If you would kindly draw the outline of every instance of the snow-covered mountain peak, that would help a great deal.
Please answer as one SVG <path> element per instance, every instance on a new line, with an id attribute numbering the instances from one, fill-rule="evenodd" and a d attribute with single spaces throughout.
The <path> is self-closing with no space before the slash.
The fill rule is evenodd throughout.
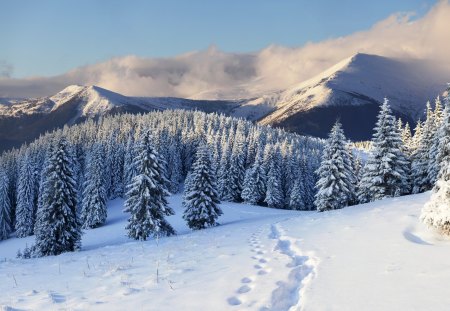
<path id="1" fill-rule="evenodd" d="M 415 120 L 421 117 L 425 103 L 434 98 L 445 89 L 445 80 L 442 75 L 429 65 L 426 61 L 407 59 L 398 59 L 362 53 L 358 53 L 345 59 L 314 77 L 276 95 L 277 109 L 261 121 L 265 124 L 279 123 L 300 112 L 309 110 L 317 107 L 334 106 L 355 106 L 368 104 L 381 103 L 384 97 L 389 98 L 393 109 L 402 113 Z"/>

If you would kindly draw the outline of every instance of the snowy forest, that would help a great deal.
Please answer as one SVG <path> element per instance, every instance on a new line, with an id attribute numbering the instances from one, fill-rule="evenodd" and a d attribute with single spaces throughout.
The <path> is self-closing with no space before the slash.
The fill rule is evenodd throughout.
<path id="1" fill-rule="evenodd" d="M 185 190 L 186 221 L 194 228 L 198 229 L 213 225 L 220 211 L 215 204 L 222 200 L 245 202 L 277 208 L 305 210 L 314 210 L 315 183 L 317 178 L 315 172 L 319 166 L 323 143 L 320 139 L 304 137 L 281 130 L 258 126 L 243 120 L 226 117 L 222 115 L 182 111 L 161 111 L 137 116 L 127 114 L 103 118 L 97 121 L 92 120 L 44 135 L 30 145 L 6 153 L 1 157 L 0 188 L 0 239 L 6 239 L 14 229 L 18 238 L 36 234 L 35 252 L 37 256 L 56 254 L 77 249 L 80 239 L 81 229 L 94 228 L 102 225 L 106 219 L 106 202 L 117 197 L 126 198 L 125 210 L 130 213 L 128 233 L 131 238 L 144 240 L 150 235 L 168 235 L 176 233 L 163 218 L 172 213 L 165 199 L 168 194 Z M 208 197 L 203 220 L 192 214 L 189 210 L 199 211 L 205 202 L 197 199 L 195 193 L 205 193 Z M 55 246 L 63 235 L 65 245 Z M 31 251 L 27 248 L 22 255 L 28 257 Z M 49 240 L 52 235 L 56 241 Z"/>
<path id="2" fill-rule="evenodd" d="M 17 237 L 35 236 L 35 244 L 18 251 L 18 257 L 27 258 L 54 255 L 79 249 L 82 231 L 104 225 L 107 217 L 106 201 L 118 198 L 125 198 L 125 213 L 129 214 L 127 232 L 130 239 L 143 240 L 177 234 L 164 217 L 174 214 L 167 202 L 167 196 L 183 191 L 184 218 L 190 228 L 197 230 L 216 225 L 222 212 L 218 204 L 222 201 L 240 202 L 280 209 L 328 211 L 367 202 L 431 190 L 436 183 L 433 195 L 422 216 L 426 223 L 448 233 L 450 229 L 450 217 L 441 211 L 443 200 L 450 200 L 447 195 L 450 176 L 450 100 L 448 95 L 442 104 L 438 96 L 433 106 L 428 102 L 424 121 L 419 121 L 412 132 L 410 126 L 395 118 L 386 99 L 381 106 L 369 151 L 363 153 L 347 140 L 341 124 L 337 120 L 326 140 L 304 136 L 222 115 L 178 110 L 136 115 L 126 114 L 91 120 L 46 134 L 30 144 L 3 154 L 0 159 L 0 239 L 7 239 L 14 232 Z"/>

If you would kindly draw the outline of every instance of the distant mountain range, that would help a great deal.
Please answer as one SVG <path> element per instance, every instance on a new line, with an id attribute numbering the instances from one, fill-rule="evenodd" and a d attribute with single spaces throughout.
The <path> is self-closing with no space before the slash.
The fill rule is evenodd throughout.
<path id="1" fill-rule="evenodd" d="M 413 123 L 422 117 L 426 102 L 433 99 L 444 92 L 446 84 L 450 79 L 424 61 L 414 60 L 401 60 L 366 54 L 357 54 L 342 61 L 314 78 L 287 89 L 248 99 L 224 100 L 206 100 L 163 97 L 129 97 L 95 86 L 69 86 L 53 96 L 36 99 L 0 99 L 0 152 L 32 140 L 44 132 L 70 124 L 81 122 L 85 119 L 125 112 L 136 113 L 167 109 L 195 109 L 207 112 L 217 112 L 232 116 L 245 118 L 263 124 L 281 127 L 303 134 L 324 137 L 338 117 L 341 121 L 348 137 L 354 140 L 365 140 L 371 137 L 379 105 L 385 96 L 389 99 L 394 113 L 406 121 Z"/>

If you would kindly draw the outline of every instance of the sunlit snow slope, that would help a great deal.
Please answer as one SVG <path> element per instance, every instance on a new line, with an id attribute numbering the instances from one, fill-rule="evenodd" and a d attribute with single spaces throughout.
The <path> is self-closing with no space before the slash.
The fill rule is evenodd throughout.
<path id="1" fill-rule="evenodd" d="M 4 258 L 0 263 L 0 305 L 9 310 L 23 309 L 46 310 L 55 309 L 88 310 L 447 310 L 450 303 L 447 284 L 450 277 L 450 241 L 441 239 L 430 232 L 419 223 L 418 216 L 422 205 L 430 196 L 426 193 L 346 208 L 342 210 L 324 213 L 277 210 L 240 204 L 226 203 L 221 205 L 224 211 L 220 227 L 194 232 L 188 230 L 181 218 L 180 196 L 171 197 L 170 202 L 177 214 L 168 219 L 178 231 L 178 236 L 143 242 L 130 241 L 125 235 L 126 215 L 122 213 L 123 200 L 110 201 L 108 221 L 104 227 L 86 231 L 83 237 L 83 251 L 53 257 L 25 260 L 14 259 L 16 250 L 32 243 L 33 238 L 15 239 L 0 242 L 0 257 Z"/>

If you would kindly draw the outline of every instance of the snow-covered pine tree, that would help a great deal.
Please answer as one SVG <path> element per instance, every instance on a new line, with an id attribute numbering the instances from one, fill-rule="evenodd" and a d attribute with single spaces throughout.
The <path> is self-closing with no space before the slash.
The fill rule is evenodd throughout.
<path id="1" fill-rule="evenodd" d="M 101 144 L 98 143 L 93 145 L 92 149 L 88 154 L 87 160 L 85 184 L 84 186 L 81 216 L 82 227 L 85 229 L 99 227 L 105 223 L 107 216 L 107 212 L 106 203 L 107 199 L 104 176 L 105 176 L 105 166 L 104 161 L 105 157 L 103 148 Z"/>
<path id="2" fill-rule="evenodd" d="M 303 199 L 305 206 L 305 210 L 312 210 L 316 209 L 314 202 L 315 202 L 315 197 L 317 190 L 315 186 L 317 182 L 318 178 L 316 172 L 319 166 L 315 164 L 311 157 L 306 158 L 302 158 L 300 164 L 301 168 L 300 173 L 303 189 L 304 187 L 304 195 Z"/>
<path id="3" fill-rule="evenodd" d="M 124 211 L 131 214 L 126 227 L 129 237 L 138 240 L 146 240 L 151 234 L 155 237 L 174 235 L 175 231 L 167 221 L 164 216 L 174 215 L 174 211 L 169 206 L 166 198 L 168 193 L 164 186 L 166 183 L 164 168 L 164 163 L 161 163 L 160 158 L 152 144 L 150 130 L 145 129 L 141 131 L 139 143 L 136 147 L 134 163 L 137 173 L 133 178 L 128 188 L 127 197 Z"/>
<path id="4" fill-rule="evenodd" d="M 318 170 L 319 179 L 316 185 L 317 191 L 315 203 L 316 207 L 319 212 L 343 208 L 354 202 L 355 183 L 355 179 L 349 153 L 346 147 L 346 139 L 341 124 L 337 121 L 333 127 L 326 142 L 322 157 L 321 165 Z"/>
<path id="5" fill-rule="evenodd" d="M 107 195 L 109 199 L 114 199 L 118 197 L 122 197 L 124 188 L 123 181 L 123 177 L 124 161 L 125 151 L 123 146 L 119 139 L 118 131 L 114 130 L 109 137 L 106 143 L 105 162 L 106 167 L 105 172 L 105 183 L 106 187 Z"/>
<path id="6" fill-rule="evenodd" d="M 392 113 L 386 98 L 383 104 L 382 104 L 372 141 L 373 146 L 367 162 L 363 170 L 363 176 L 360 182 L 358 197 L 361 202 L 378 200 L 387 197 L 393 197 L 409 193 L 410 188 L 409 177 L 409 161 L 401 150 L 402 144 L 399 131 L 395 123 L 395 118 Z"/>
<path id="7" fill-rule="evenodd" d="M 133 162 L 135 157 L 135 152 L 134 154 L 135 149 L 134 132 L 133 128 L 128 135 L 128 137 L 127 142 L 124 153 L 124 170 L 123 174 L 124 192 L 125 194 L 127 191 L 126 187 L 131 183 L 132 179 L 136 174 L 136 169 Z"/>
<path id="8" fill-rule="evenodd" d="M 285 203 L 284 196 L 282 189 L 282 171 L 281 169 L 282 157 L 279 146 L 273 146 L 267 145 L 265 152 L 265 160 L 267 167 L 266 192 L 266 196 L 264 201 L 267 203 L 268 207 L 275 208 L 283 208 Z"/>
<path id="9" fill-rule="evenodd" d="M 409 123 L 407 122 L 401 133 L 401 137 L 404 149 L 404 153 L 405 152 L 407 156 L 411 156 L 412 152 L 412 147 L 413 149 L 412 142 L 412 135 Z"/>
<path id="10" fill-rule="evenodd" d="M 436 167 L 438 172 L 437 176 L 437 180 L 442 179 L 442 175 L 445 171 L 445 163 L 450 162 L 450 101 L 450 88 L 449 90 L 449 95 L 447 98 L 444 110 L 442 122 L 439 131 L 439 142 L 437 155 L 436 160 Z M 436 193 L 439 188 L 439 184 L 437 182 L 434 189 Z"/>
<path id="11" fill-rule="evenodd" d="M 206 145 L 202 145 L 198 148 L 195 162 L 193 163 L 192 170 L 190 174 L 190 186 L 187 190 L 189 191 L 185 194 L 185 210 L 183 216 L 190 228 L 196 230 L 203 229 L 211 226 L 215 226 L 218 218 L 223 213 L 218 205 L 221 202 L 219 202 L 215 177 L 212 170 L 211 163 L 210 152 Z"/>
<path id="12" fill-rule="evenodd" d="M 428 167 L 430 163 L 429 157 L 434 134 L 435 130 L 435 122 L 432 109 L 430 104 L 431 103 L 427 102 L 426 109 L 426 119 L 423 124 L 422 131 L 422 136 L 418 145 L 412 156 L 411 172 L 412 174 L 413 186 L 412 193 L 419 193 L 430 190 L 432 187 L 431 183 L 428 177 Z"/>
<path id="13" fill-rule="evenodd" d="M 228 173 L 230 165 L 231 150 L 230 145 L 228 142 L 224 142 L 224 145 L 222 145 L 222 152 L 219 165 L 217 179 L 219 197 L 224 200 L 228 195 Z"/>
<path id="14" fill-rule="evenodd" d="M 2 168 L 0 168 L 0 240 L 4 240 L 8 238 L 12 230 L 12 224 L 11 213 L 12 215 L 10 199 L 8 191 L 8 179 L 6 174 Z"/>
<path id="15" fill-rule="evenodd" d="M 33 248 L 33 256 L 42 256 L 57 255 L 65 252 L 74 251 L 80 248 L 81 244 L 81 236 L 80 223 L 77 214 L 77 204 L 76 200 L 77 196 L 76 187 L 73 170 L 73 157 L 69 146 L 65 138 L 60 138 L 56 145 L 45 169 L 46 174 L 43 181 L 40 210 L 38 210 L 35 228 L 36 242 Z"/>
<path id="16" fill-rule="evenodd" d="M 182 178 L 182 171 L 181 154 L 179 146 L 175 139 L 173 139 L 170 144 L 168 148 L 167 172 L 167 177 L 169 181 L 169 191 L 174 194 L 178 192 L 180 186 L 180 182 Z"/>
<path id="17" fill-rule="evenodd" d="M 306 210 L 306 206 L 304 200 L 304 187 L 301 179 L 297 179 L 294 183 L 294 184 L 291 191 L 289 205 L 290 209 L 297 210 Z"/>
<path id="18" fill-rule="evenodd" d="M 429 153 L 428 178 L 432 186 L 436 183 L 440 167 L 438 160 L 439 150 L 439 145 L 441 134 L 443 120 L 447 112 L 442 111 L 442 105 L 439 96 L 435 100 L 434 121 L 435 121 L 432 140 L 431 147 Z"/>
<path id="19" fill-rule="evenodd" d="M 233 147 L 230 159 L 230 163 L 227 176 L 227 183 L 225 193 L 223 199 L 228 201 L 239 202 L 243 199 L 241 197 L 245 175 L 245 157 L 246 151 L 244 139 L 242 135 L 238 135 L 234 144 Z"/>
<path id="20" fill-rule="evenodd" d="M 28 152 L 21 161 L 18 179 L 17 194 L 16 219 L 16 233 L 18 237 L 25 237 L 33 234 L 35 207 L 35 168 L 31 156 Z"/>
<path id="21" fill-rule="evenodd" d="M 260 205 L 264 202 L 266 191 L 266 173 L 264 169 L 263 160 L 264 152 L 262 148 L 259 148 L 256 156 L 255 161 L 251 167 L 247 170 L 243 186 L 242 197 L 245 203 L 256 204 Z"/>
<path id="22" fill-rule="evenodd" d="M 444 235 L 450 235 L 450 167 L 450 163 L 445 161 L 441 175 L 436 184 L 436 191 L 433 192 L 429 201 L 427 202 L 422 210 L 420 219 L 430 227 L 434 228 L 440 233 Z"/>
<path id="23" fill-rule="evenodd" d="M 414 130 L 414 134 L 412 138 L 411 143 L 410 153 L 413 154 L 420 144 L 420 143 L 422 139 L 422 130 L 423 124 L 421 120 L 418 120 L 416 126 Z"/>
<path id="24" fill-rule="evenodd" d="M 437 162 L 439 169 L 438 179 L 433 189 L 433 192 L 429 201 L 427 202 L 422 210 L 420 219 L 430 227 L 433 228 L 443 235 L 450 235 L 450 83 L 447 90 L 448 94 L 446 99 L 445 106 L 439 133 L 439 142 Z"/>
<path id="25" fill-rule="evenodd" d="M 124 160 L 125 152 L 124 147 L 122 143 L 118 142 L 115 149 L 112 159 L 112 166 L 113 170 L 111 173 L 111 199 L 118 198 L 118 197 L 123 198 L 124 196 L 124 182 L 123 178 L 124 174 Z"/>

